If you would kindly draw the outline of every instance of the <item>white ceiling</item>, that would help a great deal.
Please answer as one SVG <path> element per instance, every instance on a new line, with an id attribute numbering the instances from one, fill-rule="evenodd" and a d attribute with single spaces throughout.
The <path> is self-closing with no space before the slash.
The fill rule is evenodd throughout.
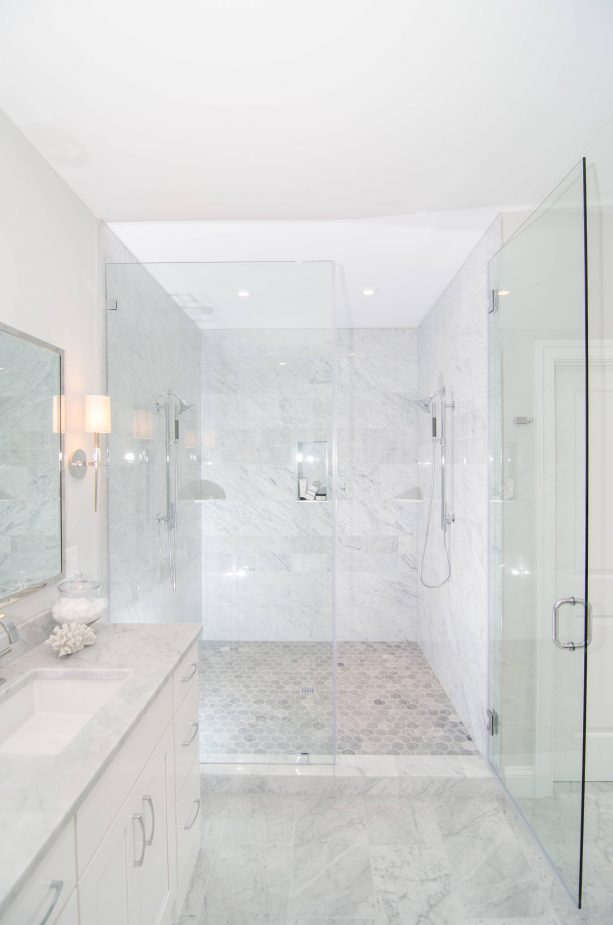
<path id="1" fill-rule="evenodd" d="M 21 0 L 2 0 L 0 7 L 0 105 L 96 214 L 107 220 L 214 219 L 341 219 L 500 206 L 543 194 L 582 152 L 582 147 L 613 112 L 613 3 L 609 0 L 293 0 Z"/>
<path id="2" fill-rule="evenodd" d="M 331 310 L 326 297 L 330 290 L 324 264 L 283 264 L 274 261 L 335 261 L 334 285 L 336 324 L 343 327 L 417 327 L 495 216 L 494 210 L 470 210 L 356 221 L 298 222 L 162 222 L 111 224 L 112 229 L 139 260 L 149 264 L 150 271 L 202 327 L 304 327 L 330 324 Z M 242 287 L 253 294 L 245 299 L 237 294 Z M 363 288 L 376 288 L 375 295 L 364 296 Z"/>

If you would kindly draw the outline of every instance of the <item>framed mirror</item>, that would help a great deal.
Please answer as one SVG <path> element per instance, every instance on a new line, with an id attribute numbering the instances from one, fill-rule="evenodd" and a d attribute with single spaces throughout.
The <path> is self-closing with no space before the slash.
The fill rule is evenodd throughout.
<path id="1" fill-rule="evenodd" d="M 0 325 L 0 603 L 17 598 L 61 577 L 63 569 L 63 442 L 64 420 L 63 380 L 63 351 L 52 345 L 29 336 L 4 325 Z"/>

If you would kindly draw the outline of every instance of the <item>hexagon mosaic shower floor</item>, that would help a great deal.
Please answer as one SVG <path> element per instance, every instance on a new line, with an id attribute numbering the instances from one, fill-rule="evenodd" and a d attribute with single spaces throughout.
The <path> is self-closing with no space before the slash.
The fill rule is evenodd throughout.
<path id="1" fill-rule="evenodd" d="M 331 754 L 332 681 L 332 646 L 326 643 L 202 642 L 200 649 L 200 679 L 201 761 L 248 760 L 278 756 L 293 758 L 301 752 L 309 752 L 312 757 Z M 337 646 L 337 752 L 343 754 L 394 755 L 426 754 L 431 755 L 473 754 L 477 749 L 416 643 L 343 642 Z"/>

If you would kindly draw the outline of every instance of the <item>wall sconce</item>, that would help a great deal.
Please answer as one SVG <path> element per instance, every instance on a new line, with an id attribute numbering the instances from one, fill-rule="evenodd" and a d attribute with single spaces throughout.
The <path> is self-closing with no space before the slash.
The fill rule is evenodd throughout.
<path id="1" fill-rule="evenodd" d="M 70 461 L 69 468 L 73 476 L 80 479 L 85 477 L 88 467 L 94 467 L 94 511 L 97 512 L 98 489 L 98 472 L 101 460 L 99 434 L 111 434 L 111 410 L 110 397 L 105 395 L 86 395 L 85 400 L 85 432 L 94 434 L 94 445 L 91 461 L 87 459 L 85 451 L 78 448 L 73 454 Z"/>
<path id="2" fill-rule="evenodd" d="M 54 434 L 60 435 L 65 433 L 65 424 L 66 416 L 65 399 L 65 395 L 54 395 L 52 403 L 52 430 Z"/>

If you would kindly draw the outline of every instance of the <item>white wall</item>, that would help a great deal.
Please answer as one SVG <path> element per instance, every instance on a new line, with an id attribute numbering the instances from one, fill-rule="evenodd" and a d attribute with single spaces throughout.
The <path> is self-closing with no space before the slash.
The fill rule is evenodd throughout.
<path id="1" fill-rule="evenodd" d="M 0 274 L 2 281 L 0 321 L 64 349 L 67 426 L 65 448 L 67 459 L 79 445 L 91 451 L 91 436 L 83 434 L 83 395 L 100 391 L 101 350 L 99 330 L 98 261 L 98 221 L 7 118 L 0 112 Z M 93 513 L 93 483 L 91 475 L 80 482 L 66 474 L 66 545 L 78 547 L 79 568 L 94 576 L 101 576 L 104 523 L 104 512 Z M 28 596 L 5 611 L 24 618 L 43 610 L 56 596 L 51 588 Z"/>

